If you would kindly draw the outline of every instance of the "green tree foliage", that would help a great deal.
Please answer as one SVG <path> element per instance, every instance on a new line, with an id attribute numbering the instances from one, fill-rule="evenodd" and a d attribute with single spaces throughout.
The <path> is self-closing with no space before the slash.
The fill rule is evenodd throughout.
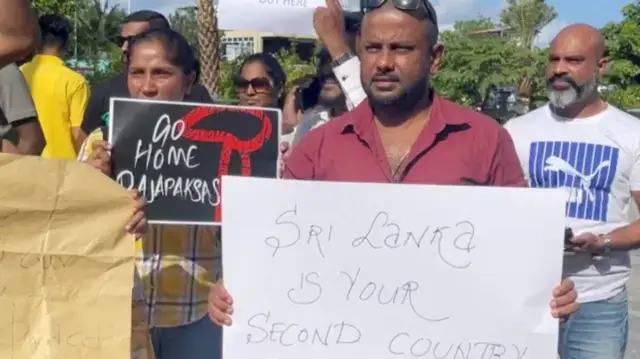
<path id="1" fill-rule="evenodd" d="M 193 48 L 197 51 L 198 47 L 198 33 L 197 14 L 197 10 L 195 6 L 187 6 L 176 9 L 174 13 L 169 16 L 169 20 L 173 29 L 181 33 L 188 41 Z"/>
<path id="2" fill-rule="evenodd" d="M 82 5 L 79 12 L 77 26 L 77 52 L 78 60 L 93 66 L 95 71 L 86 77 L 93 85 L 123 70 L 120 50 L 114 41 L 119 34 L 121 24 L 126 15 L 125 11 L 117 5 L 111 5 L 109 1 L 93 0 L 78 0 Z M 68 55 L 75 56 L 75 52 L 71 51 Z M 75 42 L 72 46 L 76 46 Z"/>
<path id="3" fill-rule="evenodd" d="M 303 76 L 316 73 L 317 64 L 315 60 L 305 62 L 301 60 L 296 51 L 295 44 L 292 49 L 286 50 L 282 50 L 275 54 L 276 57 L 282 66 L 287 76 L 287 83 L 286 88 L 290 89 L 290 83 Z"/>
<path id="4" fill-rule="evenodd" d="M 111 5 L 109 1 L 93 0 L 84 0 L 84 5 L 78 17 L 78 54 L 79 58 L 90 60 L 104 59 L 116 46 L 114 40 L 119 35 L 121 23 L 126 16 L 126 12 L 117 5 Z"/>
<path id="5" fill-rule="evenodd" d="M 219 87 L 218 96 L 223 99 L 228 100 L 233 100 L 237 99 L 237 94 L 233 83 L 233 79 L 235 75 L 239 73 L 241 63 L 246 56 L 241 56 L 232 60 L 225 60 L 221 61 L 219 73 Z"/>
<path id="6" fill-rule="evenodd" d="M 547 4 L 545 0 L 507 0 L 506 5 L 500 13 L 500 21 L 502 26 L 509 30 L 517 45 L 521 47 L 524 51 L 529 51 L 534 50 L 534 41 L 540 33 L 542 29 L 550 23 L 557 17 L 557 13 L 552 5 Z M 537 91 L 536 85 L 539 79 L 539 75 L 534 77 L 523 75 L 519 81 L 516 94 L 519 100 L 530 105 L 534 103 L 536 99 Z"/>
<path id="7" fill-rule="evenodd" d="M 93 0 L 34 0 L 32 4 L 39 15 L 56 13 L 66 17 L 69 21 L 72 27 L 71 41 L 67 55 L 68 60 L 75 60 L 70 63 L 75 64 L 76 56 L 78 65 L 87 65 L 95 67 L 94 73 L 87 76 L 88 80 L 93 83 L 109 77 L 122 70 L 121 54 L 114 41 L 119 33 L 121 24 L 126 15 L 125 11 L 117 5 L 112 5 L 109 1 Z"/>
<path id="8" fill-rule="evenodd" d="M 92 84 L 96 84 L 114 76 L 114 75 L 124 71 L 124 65 L 122 61 L 122 54 L 119 48 L 110 45 L 109 51 L 102 54 L 102 58 L 96 62 L 98 65 L 93 73 L 86 76 L 87 80 Z"/>
<path id="9" fill-rule="evenodd" d="M 605 37 L 608 57 L 610 61 L 610 68 L 604 81 L 610 89 L 604 93 L 607 99 L 618 106 L 627 109 L 640 108 L 640 0 L 637 0 L 623 8 L 623 20 L 619 22 L 613 22 L 606 25 L 602 30 Z"/>
<path id="10" fill-rule="evenodd" d="M 68 19 L 72 27 L 72 32 L 77 30 L 77 53 L 79 58 L 82 58 L 109 50 L 108 47 L 113 44 L 112 41 L 119 32 L 120 25 L 126 14 L 118 5 L 111 5 L 109 1 L 93 0 L 34 0 L 32 3 L 38 15 L 49 14 L 60 14 Z M 75 34 L 72 34 L 71 54 L 75 54 Z"/>
<path id="11" fill-rule="evenodd" d="M 507 0 L 506 5 L 500 13 L 500 20 L 501 24 L 512 31 L 517 39 L 519 45 L 527 49 L 532 49 L 536 38 L 539 34 L 541 30 L 557 17 L 557 13 L 552 5 L 547 4 L 545 0 Z"/>
<path id="12" fill-rule="evenodd" d="M 80 8 L 82 4 L 82 0 L 32 0 L 32 5 L 38 16 L 46 14 L 59 14 L 71 19 L 73 18 L 75 9 L 76 9 L 76 3 Z"/>
<path id="13" fill-rule="evenodd" d="M 488 33 L 482 30 L 499 28 L 490 19 L 481 17 L 475 20 L 457 22 L 453 30 L 443 32 L 442 41 L 446 47 L 446 56 L 441 71 L 434 79 L 435 85 L 439 93 L 453 101 L 469 106 L 478 106 L 483 103 L 490 89 L 500 87 L 515 87 L 523 76 L 535 77 L 541 74 L 540 66 L 543 60 L 543 55 L 538 51 L 522 49 L 514 38 L 498 34 Z"/>

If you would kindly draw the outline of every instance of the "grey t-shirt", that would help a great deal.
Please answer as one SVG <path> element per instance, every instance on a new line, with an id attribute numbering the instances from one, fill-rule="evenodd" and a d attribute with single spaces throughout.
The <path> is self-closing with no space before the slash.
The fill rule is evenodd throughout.
<path id="1" fill-rule="evenodd" d="M 299 125 L 297 126 L 295 136 L 292 145 L 296 145 L 304 136 L 312 130 L 324 124 L 330 120 L 329 114 L 327 110 L 318 106 L 317 108 L 312 109 L 305 113 L 303 119 Z"/>
<path id="2" fill-rule="evenodd" d="M 0 69 L 0 137 L 4 137 L 11 128 L 11 124 L 26 119 L 37 117 L 37 112 L 30 92 L 27 83 L 18 67 L 14 64 L 10 64 Z"/>

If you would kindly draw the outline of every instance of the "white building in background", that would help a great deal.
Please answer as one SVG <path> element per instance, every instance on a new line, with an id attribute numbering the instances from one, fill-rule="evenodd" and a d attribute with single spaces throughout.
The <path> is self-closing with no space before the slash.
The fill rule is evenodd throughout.
<path id="1" fill-rule="evenodd" d="M 313 56 L 317 39 L 313 37 L 271 33 L 266 32 L 248 31 L 225 31 L 222 38 L 223 50 L 223 56 L 228 60 L 232 60 L 243 54 L 248 54 L 262 52 L 276 53 L 281 49 L 285 49 L 289 48 L 293 42 L 297 43 L 296 50 L 301 59 L 306 60 Z"/>

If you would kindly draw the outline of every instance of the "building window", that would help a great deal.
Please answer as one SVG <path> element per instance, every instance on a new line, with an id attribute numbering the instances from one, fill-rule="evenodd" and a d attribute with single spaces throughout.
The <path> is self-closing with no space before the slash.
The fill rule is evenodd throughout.
<path id="1" fill-rule="evenodd" d="M 253 53 L 254 47 L 253 38 L 249 37 L 232 37 L 226 38 L 226 37 L 222 39 L 223 47 L 223 55 L 226 60 L 232 60 L 244 54 L 249 54 Z"/>

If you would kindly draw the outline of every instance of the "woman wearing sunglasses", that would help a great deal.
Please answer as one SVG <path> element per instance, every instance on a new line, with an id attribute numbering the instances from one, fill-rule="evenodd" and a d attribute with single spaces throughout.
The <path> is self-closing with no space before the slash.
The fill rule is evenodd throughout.
<path id="1" fill-rule="evenodd" d="M 239 97 L 239 105 L 244 106 L 251 106 L 275 108 L 282 108 L 284 104 L 284 87 L 286 83 L 286 75 L 282 67 L 276 58 L 269 54 L 265 53 L 257 53 L 249 56 L 242 62 L 239 73 L 234 76 L 233 82 Z"/>
<path id="2" fill-rule="evenodd" d="M 220 269 L 220 245 L 216 227 L 165 225 L 152 225 L 137 245 L 138 257 L 137 268 L 142 278 L 143 302 L 156 359 L 218 359 L 221 351 L 221 329 L 210 321 L 207 315 L 207 295 L 209 288 L 204 282 L 213 282 Z M 198 76 L 197 61 L 193 50 L 181 34 L 169 29 L 153 29 L 132 37 L 128 46 L 126 75 L 129 94 L 132 98 L 169 101 L 184 101 Z M 92 133 L 84 143 L 79 158 L 106 174 L 110 174 L 110 146 L 104 141 L 102 128 Z"/>
<path id="3" fill-rule="evenodd" d="M 234 76 L 233 80 L 236 91 L 239 97 L 239 106 L 245 106 L 275 108 L 283 110 L 282 132 L 284 141 L 288 142 L 293 139 L 293 131 L 295 127 L 302 119 L 302 114 L 296 107 L 295 101 L 298 87 L 294 86 L 286 95 L 285 93 L 286 75 L 282 67 L 276 58 L 267 53 L 256 53 L 247 57 L 242 63 L 238 74 Z"/>

